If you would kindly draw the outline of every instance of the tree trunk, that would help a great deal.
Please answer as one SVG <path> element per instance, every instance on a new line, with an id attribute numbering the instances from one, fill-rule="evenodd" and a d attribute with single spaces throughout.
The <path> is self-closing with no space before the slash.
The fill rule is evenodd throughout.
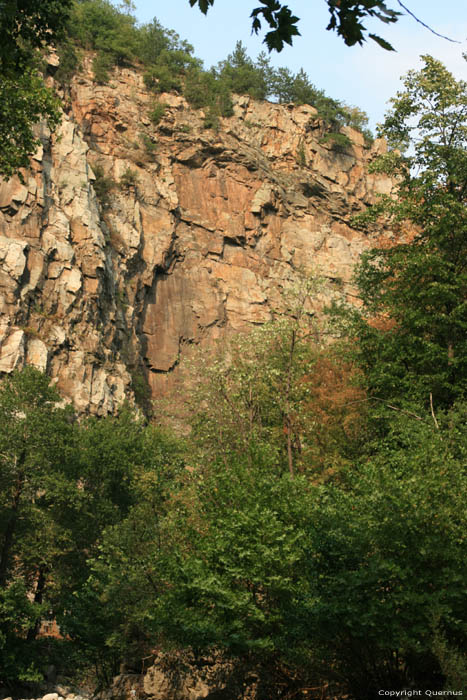
<path id="1" fill-rule="evenodd" d="M 21 496 L 24 486 L 25 476 L 22 469 L 25 461 L 25 453 L 21 452 L 18 462 L 19 470 L 14 494 L 13 498 L 12 511 L 6 527 L 0 555 L 0 587 L 4 588 L 6 584 L 10 554 L 14 539 L 15 532 L 18 519 Z"/>
<path id="2" fill-rule="evenodd" d="M 46 585 L 46 574 L 45 567 L 41 566 L 38 572 L 38 576 L 36 588 L 34 595 L 33 602 L 38 604 L 42 603 L 44 590 Z M 38 618 L 33 627 L 28 630 L 27 637 L 28 642 L 35 640 L 40 630 L 41 622 L 41 618 Z"/>
<path id="3" fill-rule="evenodd" d="M 292 446 L 292 426 L 290 412 L 291 411 L 290 404 L 290 397 L 292 381 L 292 370 L 296 339 L 296 331 L 293 330 L 290 344 L 286 391 L 286 413 L 287 445 L 288 465 L 291 478 L 294 478 L 293 452 Z"/>

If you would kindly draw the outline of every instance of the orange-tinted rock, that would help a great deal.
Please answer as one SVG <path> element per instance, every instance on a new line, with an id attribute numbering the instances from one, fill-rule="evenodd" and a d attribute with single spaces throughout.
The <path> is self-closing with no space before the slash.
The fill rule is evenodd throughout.
<path id="1" fill-rule="evenodd" d="M 203 111 L 192 110 L 179 95 L 162 95 L 167 110 L 157 127 L 147 118 L 154 98 L 146 91 L 141 75 L 127 68 L 116 69 L 107 85 L 97 87 L 92 81 L 91 58 L 84 57 L 84 69 L 71 85 L 71 109 L 54 136 L 43 130 L 44 145 L 34 154 L 30 171 L 23 174 L 25 186 L 16 178 L 0 183 L 0 307 L 3 323 L 0 335 L 0 371 L 8 372 L 28 361 L 48 370 L 61 390 L 80 410 L 103 414 L 115 410 L 125 395 L 131 399 L 131 373 L 145 371 L 154 393 L 171 386 L 171 378 L 192 344 L 209 344 L 226 334 L 267 321 L 281 300 L 281 291 L 301 269 L 342 280 L 348 296 L 353 265 L 372 241 L 351 227 L 351 216 L 379 192 L 391 192 L 392 184 L 387 177 L 367 174 L 367 162 L 386 145 L 379 140 L 368 150 L 360 133 L 344 130 L 353 143 L 342 153 L 335 152 L 329 144 L 321 144 L 320 124 L 312 107 L 257 102 L 248 97 L 235 97 L 233 118 L 222 119 L 219 132 L 203 129 Z M 94 187 L 99 165 L 110 183 L 106 199 L 99 204 Z M 40 339 L 20 330 L 40 328 Z M 125 185 L 125 173 L 133 172 L 133 181 Z"/>

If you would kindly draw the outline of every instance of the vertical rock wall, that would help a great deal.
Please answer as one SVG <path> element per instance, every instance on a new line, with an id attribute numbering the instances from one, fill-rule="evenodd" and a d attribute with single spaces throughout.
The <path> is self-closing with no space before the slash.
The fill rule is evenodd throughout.
<path id="1" fill-rule="evenodd" d="M 352 266 L 371 241 L 350 226 L 351 216 L 374 200 L 375 192 L 390 192 L 392 183 L 384 177 L 366 174 L 369 160 L 385 146 L 378 141 L 368 150 L 360 133 L 345 130 L 353 145 L 340 152 L 320 142 L 323 131 L 313 108 L 258 102 L 246 97 L 235 98 L 235 116 L 222 120 L 220 131 L 203 129 L 203 111 L 193 111 L 179 95 L 161 95 L 166 111 L 157 126 L 149 118 L 155 99 L 144 87 L 140 73 L 126 69 L 117 70 L 107 86 L 93 84 L 88 60 L 66 96 L 63 123 L 54 135 L 42 129 L 42 143 L 21 183 L 18 177 L 0 184 L 0 370 L 3 374 L 29 362 L 49 372 L 63 394 L 73 400 L 79 410 L 102 414 L 114 411 L 126 396 L 133 399 L 133 388 L 146 384 L 154 395 L 161 391 L 191 343 L 208 344 L 225 333 L 241 331 L 270 319 L 271 308 L 280 307 L 281 290 L 293 281 L 298 269 L 319 270 L 325 277 L 341 280 L 350 295 Z"/>

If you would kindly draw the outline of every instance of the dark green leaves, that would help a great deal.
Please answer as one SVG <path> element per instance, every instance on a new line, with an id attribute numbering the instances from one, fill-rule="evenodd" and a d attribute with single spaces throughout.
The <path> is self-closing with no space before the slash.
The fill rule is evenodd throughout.
<path id="1" fill-rule="evenodd" d="M 368 223 L 384 223 L 396 231 L 392 244 L 376 248 L 364 255 L 356 271 L 356 280 L 364 303 L 365 319 L 360 319 L 356 332 L 360 339 L 359 349 L 371 390 L 377 397 L 415 399 L 428 406 L 431 393 L 435 406 L 448 406 L 467 392 L 467 324 L 466 320 L 467 276 L 465 265 L 467 254 L 467 84 L 454 78 L 438 60 L 426 55 L 421 71 L 409 71 L 404 81 L 404 89 L 392 101 L 393 106 L 380 130 L 394 149 L 413 148 L 407 156 L 393 149 L 373 162 L 372 169 L 394 177 L 394 196 L 383 196 L 361 217 Z"/>
<path id="2" fill-rule="evenodd" d="M 275 50 L 278 52 L 282 51 L 285 42 L 291 46 L 293 37 L 300 34 L 296 25 L 300 18 L 293 15 L 289 8 L 285 5 L 281 5 L 277 0 L 263 0 L 263 7 L 258 7 L 253 10 L 250 16 L 253 18 L 252 26 L 252 30 L 257 34 L 261 28 L 261 22 L 258 16 L 262 15 L 264 19 L 273 29 L 266 34 L 264 41 L 270 51 Z"/>
<path id="3" fill-rule="evenodd" d="M 369 34 L 369 38 L 373 40 L 384 49 L 389 51 L 393 51 L 394 49 L 386 40 L 374 34 Z"/>
<path id="4" fill-rule="evenodd" d="M 347 45 L 363 44 L 366 39 L 366 28 L 361 21 L 368 17 L 374 17 L 386 24 L 396 22 L 401 13 L 392 9 L 382 0 L 326 0 L 331 16 L 327 29 L 337 31 Z M 252 20 L 252 32 L 258 34 L 262 27 L 261 17 L 271 29 L 265 36 L 264 40 L 269 50 L 282 51 L 284 44 L 292 45 L 294 37 L 300 35 L 297 25 L 300 17 L 295 16 L 289 7 L 278 0 L 261 0 L 261 5 L 253 9 L 250 16 Z M 214 0 L 188 0 L 192 7 L 197 4 L 202 12 L 206 14 L 210 6 L 214 5 Z M 393 50 L 392 46 L 384 39 L 374 34 L 368 34 L 369 38 L 375 41 L 384 49 Z"/>
<path id="5" fill-rule="evenodd" d="M 110 657 L 103 649 L 96 649 L 96 638 L 105 644 L 101 627 L 109 632 L 108 618 L 121 620 L 117 610 L 97 617 L 94 607 L 89 608 L 85 617 L 84 602 L 95 604 L 96 596 L 84 585 L 90 574 L 88 558 L 97 556 L 105 528 L 111 529 L 128 517 L 128 528 L 134 533 L 134 508 L 141 514 L 137 532 L 143 536 L 146 526 L 151 533 L 158 532 L 157 515 L 162 509 L 174 476 L 183 466 L 175 445 L 139 420 L 129 408 L 122 409 L 119 416 L 77 422 L 70 407 L 61 407 L 59 394 L 49 386 L 49 378 L 33 368 L 28 367 L 4 379 L 0 387 L 0 683 L 40 679 L 50 660 L 50 640 L 36 639 L 41 620 L 46 616 L 81 617 L 70 624 L 70 631 L 82 636 L 83 657 L 87 662 Z M 68 654 L 72 653 L 72 645 L 68 643 Z"/>
<path id="6" fill-rule="evenodd" d="M 57 125 L 60 119 L 58 102 L 54 97 L 52 91 L 46 88 L 38 69 L 38 50 L 45 45 L 55 45 L 63 35 L 71 5 L 71 0 L 49 0 L 45 3 L 34 0 L 4 0 L 0 5 L 0 141 L 1 145 L 0 164 L 0 176 L 8 178 L 17 173 L 20 168 L 28 166 L 29 158 L 39 145 L 39 141 L 33 136 L 33 126 L 42 120 L 46 120 L 51 128 Z"/>
<path id="7" fill-rule="evenodd" d="M 32 127 L 40 121 L 46 119 L 52 128 L 58 124 L 60 118 L 59 105 L 51 90 L 47 88 L 38 72 L 32 68 L 26 68 L 21 75 L 16 76 L 7 74 L 0 77 L 0 141 L 2 145 L 0 153 L 0 175 L 9 178 L 21 168 L 28 167 L 29 157 L 41 143 L 33 134 Z"/>
<path id="8" fill-rule="evenodd" d="M 73 0 L 48 0 L 42 3 L 35 0 L 3 0 L 0 6 L 0 66 L 3 72 L 6 66 L 15 66 L 19 69 L 30 47 L 39 48 L 45 43 L 50 45 L 62 38 Z"/>
<path id="9" fill-rule="evenodd" d="M 381 0 L 327 0 L 331 15 L 331 19 L 327 27 L 328 30 L 336 30 L 348 46 L 352 46 L 358 43 L 362 45 L 366 38 L 365 35 L 366 29 L 361 20 L 367 17 L 375 17 L 386 24 L 396 22 L 401 13 L 391 9 Z M 388 42 L 373 34 L 368 35 L 374 40 L 383 48 L 387 50 L 394 50 Z"/>
<path id="10" fill-rule="evenodd" d="M 214 4 L 214 0 L 189 0 L 190 4 L 191 8 L 192 7 L 197 4 L 203 14 L 207 14 L 208 8 Z"/>

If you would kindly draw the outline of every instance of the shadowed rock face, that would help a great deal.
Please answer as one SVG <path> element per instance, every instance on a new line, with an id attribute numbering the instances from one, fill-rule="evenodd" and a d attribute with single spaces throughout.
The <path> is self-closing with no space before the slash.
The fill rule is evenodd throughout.
<path id="1" fill-rule="evenodd" d="M 373 200 L 376 192 L 390 192 L 391 182 L 385 177 L 366 174 L 368 161 L 386 147 L 380 140 L 367 150 L 359 133 L 346 129 L 353 145 L 340 154 L 321 142 L 322 128 L 311 106 L 278 105 L 238 96 L 235 101 L 235 116 L 222 120 L 219 132 L 203 129 L 203 112 L 192 110 L 180 96 L 161 95 L 167 110 L 157 127 L 147 118 L 155 99 L 144 87 L 141 75 L 128 69 L 118 69 L 107 86 L 94 85 L 87 60 L 83 73 L 74 79 L 60 129 L 52 136 L 42 127 L 42 143 L 21 183 L 17 177 L 0 185 L 0 373 L 30 362 L 49 372 L 63 394 L 73 400 L 79 410 L 102 414 L 114 411 L 126 396 L 132 399 L 132 378 L 144 376 L 154 394 L 161 392 L 191 343 L 209 344 L 226 333 L 242 330 L 270 319 L 270 309 L 280 307 L 281 289 L 292 282 L 298 269 L 317 270 L 326 277 L 343 280 L 345 292 L 353 294 L 349 283 L 354 263 L 372 241 L 351 228 L 350 217 Z M 114 183 L 103 196 L 102 173 Z"/>

